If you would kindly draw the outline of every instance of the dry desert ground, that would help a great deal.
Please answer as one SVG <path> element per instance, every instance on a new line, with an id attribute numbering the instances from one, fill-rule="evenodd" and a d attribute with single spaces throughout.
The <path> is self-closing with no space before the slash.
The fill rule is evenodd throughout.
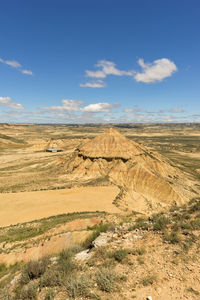
<path id="1" fill-rule="evenodd" d="M 0 124 L 0 299 L 53 299 L 57 300 L 72 299 L 134 299 L 141 300 L 150 299 L 154 300 L 199 299 L 200 295 L 200 199 L 199 195 L 200 179 L 200 124 L 101 124 L 75 125 Z M 52 153 L 45 151 L 50 148 L 57 148 L 63 151 Z"/>

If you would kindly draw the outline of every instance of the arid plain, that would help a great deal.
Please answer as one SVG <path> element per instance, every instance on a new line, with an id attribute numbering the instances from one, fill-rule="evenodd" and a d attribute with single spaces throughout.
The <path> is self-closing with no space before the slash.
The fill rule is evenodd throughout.
<path id="1" fill-rule="evenodd" d="M 170 238 L 164 230 L 151 230 L 152 222 L 157 222 L 163 226 L 162 222 L 155 218 L 156 214 L 172 220 L 164 225 L 172 232 L 174 217 L 173 212 L 177 210 L 177 216 L 183 211 L 188 212 L 199 196 L 200 186 L 200 124 L 127 124 L 97 125 L 70 125 L 0 124 L 0 264 L 2 268 L 0 282 L 3 294 L 5 285 L 18 273 L 21 267 L 11 267 L 16 263 L 22 263 L 33 259 L 40 259 L 47 255 L 58 255 L 59 251 L 78 243 L 82 243 L 99 226 L 106 224 L 114 226 L 119 238 L 119 250 L 123 248 L 130 252 L 129 240 L 125 246 L 123 234 L 131 233 L 131 225 L 143 238 L 134 239 L 134 247 L 145 252 L 138 256 L 136 262 L 131 258 L 116 268 L 125 276 L 133 263 L 138 273 L 138 277 L 130 278 L 123 284 L 127 285 L 128 292 L 116 290 L 110 295 L 105 291 L 95 291 L 100 297 L 94 298 L 85 295 L 77 296 L 76 299 L 130 299 L 135 297 L 139 300 L 145 299 L 145 295 L 152 294 L 155 300 L 161 299 L 165 288 L 165 299 L 198 299 L 199 293 L 198 267 L 199 259 L 196 254 L 199 246 L 199 227 L 187 234 L 181 231 L 189 228 L 178 228 L 182 244 L 170 242 Z M 143 268 L 151 272 L 154 262 L 158 263 L 154 273 L 159 273 L 159 258 L 153 254 L 159 243 L 158 255 L 162 260 L 162 272 L 149 279 L 150 283 L 142 284 Z M 195 241 L 187 252 L 183 252 L 186 234 Z M 184 266 L 194 269 L 194 276 L 182 273 Z M 66 299 L 66 293 L 61 289 L 56 299 Z M 50 148 L 57 148 L 63 151 L 56 153 L 45 152 Z M 45 290 L 42 290 L 37 299 L 44 299 Z M 167 273 L 166 286 L 163 287 L 165 268 Z M 191 222 L 199 218 L 199 215 L 191 215 Z M 168 255 L 170 263 L 163 258 L 164 253 Z M 124 226 L 123 233 L 118 234 L 120 227 Z M 102 257 L 99 253 L 98 260 L 100 265 Z M 109 246 L 116 250 L 116 243 Z M 173 253 L 180 250 L 180 255 Z M 144 258 L 146 252 L 149 258 Z M 163 235 L 165 242 L 161 242 Z M 4 265 L 11 266 L 3 268 Z"/>

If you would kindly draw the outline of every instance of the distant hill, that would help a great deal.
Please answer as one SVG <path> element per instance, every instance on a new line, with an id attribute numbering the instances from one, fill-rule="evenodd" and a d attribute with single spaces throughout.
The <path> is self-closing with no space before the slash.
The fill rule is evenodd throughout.
<path id="1" fill-rule="evenodd" d="M 185 204 L 192 197 L 191 188 L 191 184 L 184 174 L 169 161 L 159 154 L 151 151 L 142 145 L 128 139 L 112 128 L 107 130 L 93 139 L 86 142 L 77 147 L 70 157 L 66 158 L 65 166 L 68 178 L 77 182 L 87 183 L 91 182 L 94 185 L 102 181 L 106 178 L 109 183 L 117 185 L 121 190 L 121 194 L 117 197 L 116 202 L 122 209 L 126 209 L 144 213 L 160 210 L 168 206 Z"/>

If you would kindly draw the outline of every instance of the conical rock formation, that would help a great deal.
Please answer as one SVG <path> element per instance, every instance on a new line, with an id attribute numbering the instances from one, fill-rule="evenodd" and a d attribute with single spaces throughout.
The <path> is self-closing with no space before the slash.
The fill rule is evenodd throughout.
<path id="1" fill-rule="evenodd" d="M 108 182 L 116 185 L 121 188 L 121 192 L 115 202 L 121 207 L 125 209 L 130 209 L 139 212 L 146 213 L 158 210 L 171 205 L 175 204 L 179 205 L 185 203 L 191 196 L 190 187 L 184 180 L 183 174 L 168 161 L 158 153 L 153 153 L 145 147 L 128 139 L 112 128 L 107 130 L 93 139 L 86 142 L 78 147 L 67 160 L 65 166 L 68 176 L 73 181 L 87 183 L 91 181 L 94 185 L 101 179 L 107 178 Z"/>

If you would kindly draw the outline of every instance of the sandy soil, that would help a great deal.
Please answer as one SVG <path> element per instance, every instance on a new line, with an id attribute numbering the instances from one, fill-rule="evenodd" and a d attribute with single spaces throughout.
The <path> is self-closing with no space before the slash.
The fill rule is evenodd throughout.
<path id="1" fill-rule="evenodd" d="M 103 211 L 116 213 L 121 211 L 112 203 L 114 199 L 119 192 L 119 188 L 112 186 L 107 187 L 98 187 L 76 188 L 60 190 L 46 191 L 23 192 L 17 193 L 0 194 L 0 226 L 6 226 L 19 223 L 26 222 L 51 216 L 66 213 L 89 211 Z"/>

